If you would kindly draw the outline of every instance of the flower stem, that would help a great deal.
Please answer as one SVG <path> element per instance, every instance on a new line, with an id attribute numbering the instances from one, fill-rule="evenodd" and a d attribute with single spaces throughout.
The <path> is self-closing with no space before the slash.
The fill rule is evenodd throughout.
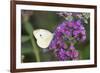
<path id="1" fill-rule="evenodd" d="M 25 29 L 29 35 L 30 37 L 31 42 L 33 47 L 33 51 L 35 55 L 37 63 L 38 62 L 40 62 L 39 49 L 39 47 L 37 45 L 33 36 L 33 30 L 34 30 L 32 26 L 29 21 L 29 16 L 23 16 L 23 21 Z"/>
<path id="2" fill-rule="evenodd" d="M 34 38 L 31 38 L 31 42 L 33 47 L 33 51 L 35 55 L 37 63 L 38 62 L 40 62 L 39 49 L 36 44 Z"/>

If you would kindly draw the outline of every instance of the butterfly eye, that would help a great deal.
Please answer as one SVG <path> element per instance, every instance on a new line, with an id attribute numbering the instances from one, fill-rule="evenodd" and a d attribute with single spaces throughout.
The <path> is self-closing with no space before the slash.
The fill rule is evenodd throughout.
<path id="1" fill-rule="evenodd" d="M 42 36 L 40 33 L 40 38 Z"/>

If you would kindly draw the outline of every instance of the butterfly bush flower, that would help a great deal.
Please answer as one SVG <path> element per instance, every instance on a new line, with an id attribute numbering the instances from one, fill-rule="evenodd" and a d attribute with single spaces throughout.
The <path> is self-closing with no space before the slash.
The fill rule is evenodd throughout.
<path id="1" fill-rule="evenodd" d="M 58 15 L 63 16 L 66 20 L 64 21 L 58 25 L 54 33 L 54 37 L 49 46 L 50 51 L 51 50 L 55 50 L 54 51 L 55 56 L 59 59 L 58 60 L 64 61 L 65 60 L 75 60 L 79 59 L 79 54 L 78 50 L 76 50 L 75 46 L 74 48 L 74 44 L 75 42 L 73 41 L 80 42 L 82 42 L 86 40 L 86 31 L 80 18 L 81 18 L 81 17 L 78 19 L 74 20 L 75 16 L 76 18 L 78 14 L 76 13 L 69 13 L 63 12 L 65 13 L 58 13 Z M 67 39 L 67 40 L 70 44 L 69 48 L 68 45 L 65 43 L 66 39 Z M 65 18 L 67 17 L 69 16 L 69 20 L 68 17 L 67 19 Z"/>
<path id="2" fill-rule="evenodd" d="M 67 38 L 73 37 L 74 39 L 76 39 L 77 41 L 80 41 L 81 40 L 81 41 L 84 41 L 86 39 L 86 32 L 84 26 L 82 24 L 80 20 L 77 20 L 77 21 L 69 21 L 69 22 L 68 21 L 64 21 L 63 23 L 58 26 L 56 31 L 60 31 L 60 33 L 62 33 L 63 36 L 65 34 Z M 56 34 L 55 34 L 56 35 Z M 57 37 L 57 36 L 56 36 Z M 59 37 L 60 37 L 60 36 Z"/>
<path id="3" fill-rule="evenodd" d="M 60 60 L 65 61 L 63 60 L 67 59 L 66 50 L 63 48 L 59 48 L 58 50 L 54 50 L 56 51 L 54 52 L 56 57 L 59 59 L 57 60 Z"/>
<path id="4" fill-rule="evenodd" d="M 68 59 L 73 60 L 77 60 L 79 57 L 79 53 L 75 48 L 74 46 L 70 46 L 69 48 L 70 49 L 66 51 L 66 55 L 68 56 Z"/>
<path id="5" fill-rule="evenodd" d="M 63 60 L 61 61 L 68 60 L 77 60 L 79 57 L 79 52 L 74 48 L 75 49 L 71 49 L 71 45 L 69 49 L 68 47 L 68 50 L 67 50 L 63 48 L 56 49 L 54 53 L 55 53 L 55 54 L 58 59 L 59 60 Z"/>
<path id="6" fill-rule="evenodd" d="M 62 37 L 60 33 L 59 35 L 60 32 L 56 32 L 52 41 L 49 47 L 50 49 L 63 48 L 67 48 L 67 46 L 64 42 L 64 41 Z M 57 34 L 57 35 L 56 36 L 56 34 Z"/>

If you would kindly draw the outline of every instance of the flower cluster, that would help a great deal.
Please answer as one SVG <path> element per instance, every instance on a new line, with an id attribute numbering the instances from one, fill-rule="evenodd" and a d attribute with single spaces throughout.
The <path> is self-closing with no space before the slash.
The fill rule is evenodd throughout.
<path id="1" fill-rule="evenodd" d="M 60 60 L 64 61 L 64 60 L 77 60 L 79 58 L 79 52 L 74 48 L 74 46 L 70 46 L 69 48 L 65 49 L 64 48 L 60 48 L 55 50 L 55 52 L 54 51 L 55 55 Z M 73 48 L 72 48 L 73 47 Z"/>
<path id="2" fill-rule="evenodd" d="M 86 31 L 81 21 L 82 20 L 73 20 L 67 21 L 68 20 L 64 21 L 60 24 L 59 24 L 54 33 L 54 37 L 52 41 L 51 42 L 50 46 L 49 47 L 50 50 L 54 50 L 54 53 L 56 57 L 60 60 L 77 60 L 79 58 L 79 54 L 78 50 L 75 49 L 74 44 L 76 42 L 80 42 L 78 41 L 84 42 L 82 41 L 86 40 Z M 70 45 L 71 46 L 69 46 L 64 42 L 69 41 Z"/>
<path id="3" fill-rule="evenodd" d="M 56 31 L 58 31 L 63 34 L 69 39 L 71 37 L 78 41 L 84 41 L 86 38 L 86 33 L 85 29 L 80 20 L 76 20 L 78 21 L 65 21 L 61 24 L 58 26 Z M 56 35 L 56 34 L 55 33 L 55 35 Z M 58 37 L 59 37 L 59 36 L 58 35 Z"/>

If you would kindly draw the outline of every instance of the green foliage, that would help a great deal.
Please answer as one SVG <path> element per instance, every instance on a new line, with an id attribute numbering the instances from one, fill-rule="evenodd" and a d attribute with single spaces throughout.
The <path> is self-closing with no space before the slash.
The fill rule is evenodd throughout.
<path id="1" fill-rule="evenodd" d="M 80 51 L 80 52 L 82 59 L 90 59 L 90 46 L 88 45 L 84 48 Z"/>
<path id="2" fill-rule="evenodd" d="M 22 44 L 23 43 L 28 41 L 30 38 L 29 36 L 22 36 L 21 39 Z"/>
<path id="3" fill-rule="evenodd" d="M 24 25 L 24 27 L 27 33 L 31 36 L 32 36 L 33 30 L 32 26 L 29 22 L 25 22 Z"/>

